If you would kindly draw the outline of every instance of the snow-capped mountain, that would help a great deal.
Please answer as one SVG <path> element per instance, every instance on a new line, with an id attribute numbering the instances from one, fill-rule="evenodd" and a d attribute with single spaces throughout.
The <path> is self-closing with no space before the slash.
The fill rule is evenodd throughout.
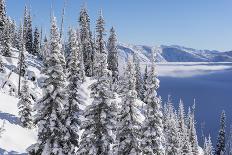
<path id="1" fill-rule="evenodd" d="M 119 55 L 119 59 L 123 64 L 125 60 L 127 60 L 129 56 L 133 54 L 137 54 L 138 58 L 140 59 L 141 63 L 146 63 L 150 62 L 151 58 L 151 50 L 154 49 L 157 51 L 157 61 L 160 62 L 232 62 L 232 51 L 224 52 L 213 50 L 199 50 L 175 45 L 169 46 L 163 45 L 155 47 L 153 46 L 125 44 L 119 43 L 121 44 L 118 44 Z"/>

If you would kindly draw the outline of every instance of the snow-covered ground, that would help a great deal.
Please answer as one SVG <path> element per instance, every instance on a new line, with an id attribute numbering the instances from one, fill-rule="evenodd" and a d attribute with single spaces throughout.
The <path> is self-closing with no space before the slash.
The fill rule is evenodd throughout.
<path id="1" fill-rule="evenodd" d="M 29 144 L 31 144 L 35 142 L 36 138 L 36 132 L 34 128 L 34 130 L 30 130 L 23 128 L 19 125 L 18 111 L 17 106 L 18 101 L 19 100 L 14 97 L 4 94 L 1 91 L 0 96 L 1 101 L 0 104 L 0 124 L 2 125 L 4 121 L 4 127 L 5 131 L 3 133 L 1 138 L 0 139 L 0 147 L 8 152 L 17 151 L 15 152 L 21 153 L 25 152 L 25 148 L 27 148 Z"/>

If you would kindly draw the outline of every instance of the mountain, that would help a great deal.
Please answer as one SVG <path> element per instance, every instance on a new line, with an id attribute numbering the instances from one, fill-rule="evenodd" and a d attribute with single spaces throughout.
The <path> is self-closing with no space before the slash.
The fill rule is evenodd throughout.
<path id="1" fill-rule="evenodd" d="M 155 47 L 153 46 L 140 45 L 124 44 L 120 43 L 119 45 L 118 43 L 119 58 L 120 62 L 124 64 L 130 55 L 135 54 L 139 57 L 139 59 L 142 63 L 146 63 L 150 62 L 151 58 L 151 50 L 154 49 L 157 51 L 157 61 L 160 62 L 232 62 L 232 51 L 224 52 L 213 50 L 199 50 L 175 45 L 169 46 L 163 45 Z"/>

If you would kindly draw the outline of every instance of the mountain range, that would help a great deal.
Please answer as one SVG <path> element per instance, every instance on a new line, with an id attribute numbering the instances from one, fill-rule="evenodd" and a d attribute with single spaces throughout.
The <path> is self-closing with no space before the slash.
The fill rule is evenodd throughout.
<path id="1" fill-rule="evenodd" d="M 154 48 L 157 54 L 156 59 L 157 62 L 232 62 L 232 51 L 227 51 L 225 52 L 213 50 L 199 50 L 176 45 L 167 46 L 165 45 L 156 46 L 139 45 L 125 44 L 119 43 L 118 46 L 119 56 L 119 60 L 124 63 L 131 55 L 136 54 L 138 57 L 141 63 L 149 63 L 151 60 L 151 52 Z"/>

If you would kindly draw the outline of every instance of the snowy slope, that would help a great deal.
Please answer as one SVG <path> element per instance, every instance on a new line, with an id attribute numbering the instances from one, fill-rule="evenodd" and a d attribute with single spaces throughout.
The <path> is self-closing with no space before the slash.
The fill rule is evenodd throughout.
<path id="1" fill-rule="evenodd" d="M 7 58 L 3 57 L 4 64 L 6 65 L 6 73 L 0 75 L 0 87 L 6 80 L 7 82 L 4 88 L 0 92 L 0 127 L 4 121 L 5 123 L 5 130 L 3 133 L 2 138 L 0 138 L 0 154 L 20 154 L 25 153 L 26 148 L 32 144 L 35 143 L 36 139 L 37 133 L 36 129 L 29 130 L 21 127 L 19 123 L 17 104 L 18 102 L 17 93 L 10 94 L 9 90 L 13 88 L 15 93 L 17 92 L 18 80 L 18 75 L 14 71 L 17 65 L 18 59 L 17 61 L 18 51 L 13 49 L 13 58 Z M 230 68 L 226 63 L 219 64 L 199 63 L 159 63 L 157 68 L 159 73 L 161 77 L 179 77 L 180 70 L 190 71 L 185 75 L 181 73 L 182 77 L 187 77 L 195 75 L 203 74 L 207 71 L 211 70 L 212 72 L 220 70 Z M 40 72 L 42 66 L 41 62 L 31 55 L 27 54 L 27 63 L 29 66 L 28 71 L 28 78 L 34 77 L 36 81 L 30 81 L 29 86 L 31 90 L 31 94 L 36 98 L 34 99 L 41 97 L 42 91 L 40 87 L 41 86 L 41 82 L 44 77 Z M 83 92 L 83 96 L 85 99 L 86 106 L 92 102 L 92 98 L 90 98 L 90 93 L 89 86 L 95 81 L 89 78 L 86 78 L 86 82 L 82 86 Z M 144 52 L 142 47 L 137 47 L 138 54 L 142 58 L 143 62 L 149 61 L 149 55 L 145 56 L 147 53 Z M 143 105 L 143 102 L 137 100 L 137 105 L 140 110 Z M 120 103 L 121 99 L 116 93 L 115 102 Z M 9 79 L 7 79 L 12 69 L 13 71 Z M 141 114 L 140 121 L 143 121 L 144 118 Z M 132 47 L 130 47 L 129 51 L 135 49 Z M 199 73 L 199 68 L 202 70 Z M 86 108 L 83 105 L 82 109 Z M 193 72 L 195 74 L 189 74 Z M 143 68 L 145 66 L 142 64 Z M 216 65 L 213 67 L 211 66 Z"/>
<path id="2" fill-rule="evenodd" d="M 11 152 L 10 155 L 13 152 L 22 153 L 24 153 L 26 148 L 31 144 L 35 142 L 36 138 L 36 130 L 29 130 L 24 128 L 19 125 L 18 111 L 17 106 L 18 101 L 15 97 L 4 94 L 1 91 L 0 96 L 1 101 L 0 104 L 0 124 L 6 123 L 4 124 L 4 128 L 5 130 L 3 133 L 1 138 L 0 139 L 0 148 L 8 152 Z M 0 154 L 4 153 L 0 151 Z"/>
<path id="3" fill-rule="evenodd" d="M 25 153 L 25 149 L 30 145 L 35 142 L 36 138 L 36 129 L 29 130 L 22 127 L 20 125 L 18 114 L 18 107 L 17 109 L 18 98 L 17 94 L 18 88 L 18 75 L 16 71 L 18 60 L 18 56 L 19 52 L 16 49 L 12 49 L 12 54 L 13 54 L 11 58 L 7 57 L 2 57 L 5 66 L 6 72 L 0 74 L 0 84 L 1 88 L 0 93 L 0 125 L 4 124 L 4 128 L 5 130 L 2 135 L 0 139 L 0 154 L 10 154 Z M 26 75 L 28 79 L 35 79 L 28 82 L 31 95 L 33 96 L 35 100 L 40 97 L 42 93 L 41 88 L 37 84 L 44 76 L 40 74 L 41 66 L 41 62 L 34 57 L 27 53 L 26 54 L 27 59 L 26 62 L 28 65 L 28 71 Z"/>
<path id="4" fill-rule="evenodd" d="M 145 63 L 150 62 L 151 58 L 151 50 L 155 48 L 157 52 L 157 61 L 160 62 L 232 62 L 232 51 L 224 52 L 222 52 L 214 50 L 199 50 L 175 45 L 171 46 L 165 46 L 163 45 L 155 47 L 154 46 L 136 45 L 128 44 L 124 44 L 120 43 L 119 45 L 118 43 L 119 57 L 123 65 L 128 58 L 128 57 L 133 54 L 137 54 L 141 62 Z"/>

